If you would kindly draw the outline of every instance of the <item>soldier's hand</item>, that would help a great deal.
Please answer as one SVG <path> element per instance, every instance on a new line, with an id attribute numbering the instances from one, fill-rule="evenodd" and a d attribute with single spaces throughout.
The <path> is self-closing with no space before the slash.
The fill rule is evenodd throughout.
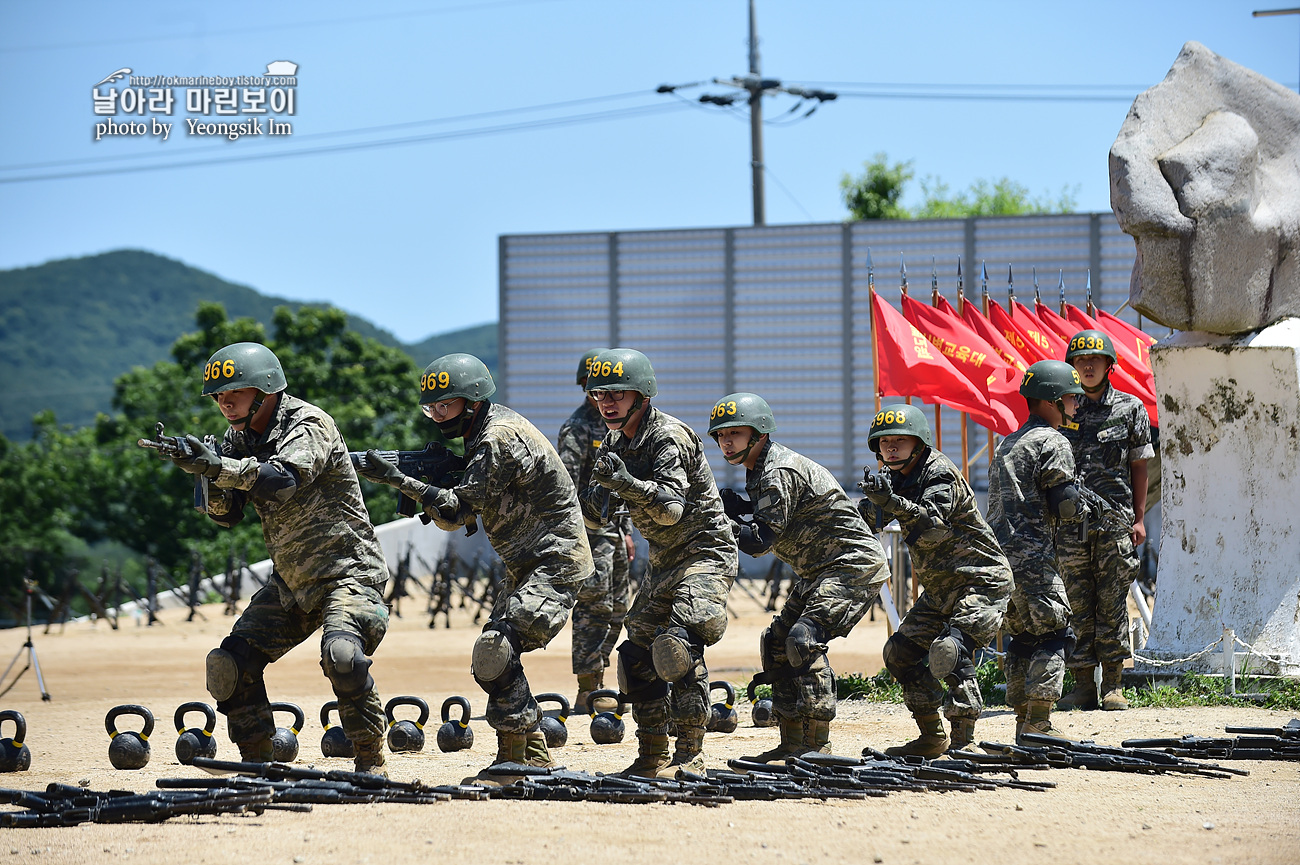
<path id="1" fill-rule="evenodd" d="M 591 480 L 596 483 L 615 492 L 621 492 L 629 487 L 635 479 L 627 469 L 625 464 L 617 454 L 611 452 L 602 454 L 593 465 Z"/>
<path id="2" fill-rule="evenodd" d="M 376 449 L 368 449 L 365 454 L 365 459 L 359 469 L 359 473 L 368 480 L 395 487 L 399 487 L 406 476 L 394 465 L 382 457 Z"/>
<path id="3" fill-rule="evenodd" d="M 172 457 L 174 463 L 184 471 L 191 474 L 202 475 L 214 480 L 220 473 L 222 466 L 221 458 L 216 451 L 196 436 L 191 434 L 185 436 L 185 441 L 190 451 L 190 455 Z"/>
<path id="4" fill-rule="evenodd" d="M 753 514 L 753 502 L 749 499 L 743 497 L 737 491 L 730 488 L 721 488 L 719 491 L 725 513 L 730 519 L 738 521 L 744 515 Z"/>
<path id="5" fill-rule="evenodd" d="M 1143 520 L 1137 520 L 1131 527 L 1130 531 L 1132 543 L 1135 548 L 1141 545 L 1146 540 L 1147 534 Z"/>
<path id="6" fill-rule="evenodd" d="M 893 497 L 892 485 L 887 472 L 883 471 L 873 472 L 869 470 L 864 470 L 864 480 L 858 484 L 866 499 L 879 507 L 886 505 Z"/>
<path id="7" fill-rule="evenodd" d="M 809 619 L 801 617 L 790 629 L 785 642 L 787 659 L 792 667 L 803 667 L 819 655 L 825 653 L 828 648 L 827 643 L 829 636 L 821 626 Z"/>

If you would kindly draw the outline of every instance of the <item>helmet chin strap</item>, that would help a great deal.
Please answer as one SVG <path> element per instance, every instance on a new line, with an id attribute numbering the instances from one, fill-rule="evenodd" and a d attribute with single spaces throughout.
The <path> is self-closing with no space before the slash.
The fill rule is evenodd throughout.
<path id="1" fill-rule="evenodd" d="M 231 426 L 240 431 L 251 431 L 251 422 L 262 406 L 267 394 L 259 390 L 250 406 L 249 413 L 244 417 L 230 422 Z M 214 402 L 217 401 L 217 395 L 213 395 Z"/>
<path id="2" fill-rule="evenodd" d="M 892 461 L 884 459 L 882 455 L 880 459 L 888 469 L 895 471 L 900 471 L 915 459 L 919 457 L 920 453 L 924 446 L 917 448 L 903 460 L 896 460 Z"/>
<path id="3" fill-rule="evenodd" d="M 1066 411 L 1063 399 L 1059 398 L 1055 401 L 1055 405 L 1062 416 L 1062 423 L 1073 423 L 1074 419 L 1074 415 Z"/>
<path id="4" fill-rule="evenodd" d="M 759 442 L 761 435 L 754 430 L 744 450 L 725 458 L 728 463 L 732 465 L 738 465 L 742 464 L 746 461 L 755 445 Z"/>
<path id="5" fill-rule="evenodd" d="M 462 413 L 447 421 L 441 422 L 435 422 L 442 434 L 448 438 L 460 438 L 465 436 L 472 426 L 478 412 L 468 400 Z M 482 401 L 485 405 L 487 400 Z"/>
<path id="6" fill-rule="evenodd" d="M 612 423 L 615 424 L 613 428 L 621 430 L 631 418 L 644 404 L 644 397 L 637 391 L 637 396 L 626 414 L 620 418 L 613 419 L 607 418 L 604 419 L 607 426 Z"/>

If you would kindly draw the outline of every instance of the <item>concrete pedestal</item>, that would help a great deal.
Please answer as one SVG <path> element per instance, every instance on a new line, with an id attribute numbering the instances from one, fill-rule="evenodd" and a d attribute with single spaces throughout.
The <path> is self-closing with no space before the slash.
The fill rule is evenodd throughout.
<path id="1" fill-rule="evenodd" d="M 1157 595 L 1151 632 L 1144 656 L 1162 660 L 1191 656 L 1222 637 L 1226 627 L 1273 662 L 1237 649 L 1236 670 L 1300 677 L 1300 319 L 1289 318 L 1256 333 L 1233 337 L 1194 332 L 1177 333 L 1153 347 L 1150 354 L 1160 401 L 1163 517 Z M 1180 668 L 1201 672 L 1219 672 L 1225 669 L 1221 646 Z"/>

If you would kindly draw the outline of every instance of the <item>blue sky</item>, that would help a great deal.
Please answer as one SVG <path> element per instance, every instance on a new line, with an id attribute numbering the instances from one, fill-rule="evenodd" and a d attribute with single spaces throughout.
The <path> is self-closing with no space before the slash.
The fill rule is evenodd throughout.
<path id="1" fill-rule="evenodd" d="M 508 233 L 750 224 L 749 123 L 736 111 L 690 104 L 699 94 L 728 92 L 718 85 L 680 91 L 686 99 L 653 93 L 657 86 L 743 74 L 748 69 L 746 0 L 627 2 L 620 0 L 441 0 L 422 4 L 284 3 L 63 3 L 0 4 L 0 269 L 128 247 L 152 250 L 270 294 L 328 302 L 365 316 L 407 341 L 496 318 L 497 236 Z M 1188 39 L 1294 88 L 1300 75 L 1300 15 L 1252 19 L 1268 2 L 908 3 L 757 0 L 763 76 L 845 93 L 804 120 L 765 128 L 768 223 L 842 220 L 838 181 L 879 150 L 959 189 L 980 178 L 1011 177 L 1040 195 L 1072 189 L 1082 210 L 1108 210 L 1107 152 L 1136 93 L 1160 80 Z M 180 109 L 168 142 L 148 136 L 95 140 L 91 88 L 114 70 L 129 66 L 135 75 L 259 75 L 276 59 L 299 64 L 291 138 L 248 137 L 235 142 L 186 136 Z M 281 158 L 290 151 L 414 137 L 423 141 Z M 208 163 L 182 168 L 10 182 L 25 178 L 161 165 L 171 162 Z M 765 100 L 766 116 L 774 119 L 795 103 L 786 96 Z M 1053 100 L 1008 99 L 1026 93 Z"/>

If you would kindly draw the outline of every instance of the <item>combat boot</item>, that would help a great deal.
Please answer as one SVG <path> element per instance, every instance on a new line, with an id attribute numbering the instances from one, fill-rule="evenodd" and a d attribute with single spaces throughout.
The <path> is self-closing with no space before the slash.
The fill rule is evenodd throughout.
<path id="1" fill-rule="evenodd" d="M 242 761 L 260 763 L 273 761 L 274 745 L 270 738 L 237 743 Z"/>
<path id="2" fill-rule="evenodd" d="M 658 772 L 669 764 L 671 760 L 669 745 L 669 737 L 665 734 L 655 734 L 638 731 L 638 756 L 633 763 L 619 774 L 626 777 L 658 777 Z"/>
<path id="3" fill-rule="evenodd" d="M 1122 670 L 1122 664 L 1102 664 L 1102 709 L 1108 711 L 1127 710 L 1130 706 L 1123 693 L 1121 682 Z"/>
<path id="4" fill-rule="evenodd" d="M 496 730 L 498 746 L 495 759 L 476 775 L 463 779 L 461 783 L 467 785 L 492 786 L 501 786 L 511 783 L 521 777 L 517 775 L 495 774 L 491 772 L 492 767 L 505 763 L 526 763 L 528 759 L 528 733 L 515 733 Z"/>
<path id="5" fill-rule="evenodd" d="M 1029 700 L 1027 704 L 1026 719 L 1021 733 L 1032 733 L 1061 738 L 1069 738 L 1066 734 L 1052 726 L 1050 716 L 1054 702 L 1050 700 Z"/>
<path id="6" fill-rule="evenodd" d="M 979 753 L 984 752 L 974 744 L 974 730 L 977 719 L 961 717 L 950 718 L 951 731 L 949 750 L 955 750 Z"/>
<path id="7" fill-rule="evenodd" d="M 1056 708 L 1060 710 L 1080 709 L 1086 711 L 1097 710 L 1099 706 L 1095 681 L 1095 666 L 1088 666 L 1074 669 L 1074 686 L 1071 692 L 1066 695 L 1056 703 Z"/>
<path id="8" fill-rule="evenodd" d="M 920 756 L 928 758 L 938 757 L 948 749 L 950 741 L 945 731 L 941 718 L 936 711 L 925 715 L 913 715 L 921 734 L 919 737 L 901 746 L 894 746 L 886 749 L 885 753 L 891 756 Z"/>
<path id="9" fill-rule="evenodd" d="M 383 768 L 386 762 L 384 754 L 384 740 L 382 737 L 369 743 L 354 743 L 355 752 L 354 765 L 356 772 L 373 774 L 387 777 L 387 771 Z"/>
<path id="10" fill-rule="evenodd" d="M 588 714 L 587 702 L 588 696 L 594 691 L 604 689 L 603 670 L 598 673 L 581 674 L 577 676 L 578 691 L 574 701 L 573 714 Z M 607 712 L 616 712 L 619 707 L 616 699 L 609 697 L 599 697 L 594 701 L 593 708 L 596 713 Z"/>
<path id="11" fill-rule="evenodd" d="M 679 770 L 702 776 L 707 772 L 702 750 L 705 731 L 705 726 L 688 726 L 679 724 L 674 753 L 670 763 L 658 771 L 657 777 L 667 779 L 676 779 Z"/>
<path id="12" fill-rule="evenodd" d="M 1016 717 L 1016 721 L 1013 742 L 1018 743 L 1026 722 L 1027 708 L 1027 704 L 1019 704 L 1014 707 Z"/>
<path id="13" fill-rule="evenodd" d="M 830 731 L 831 721 L 807 719 L 803 723 L 803 753 L 814 753 L 829 754 L 833 753 L 830 743 Z"/>
<path id="14" fill-rule="evenodd" d="M 783 763 L 787 757 L 803 753 L 806 749 L 804 743 L 804 721 L 798 718 L 788 719 L 781 718 L 779 722 L 780 742 L 775 747 L 753 756 L 747 756 L 742 759 L 750 762 L 765 763 Z"/>

